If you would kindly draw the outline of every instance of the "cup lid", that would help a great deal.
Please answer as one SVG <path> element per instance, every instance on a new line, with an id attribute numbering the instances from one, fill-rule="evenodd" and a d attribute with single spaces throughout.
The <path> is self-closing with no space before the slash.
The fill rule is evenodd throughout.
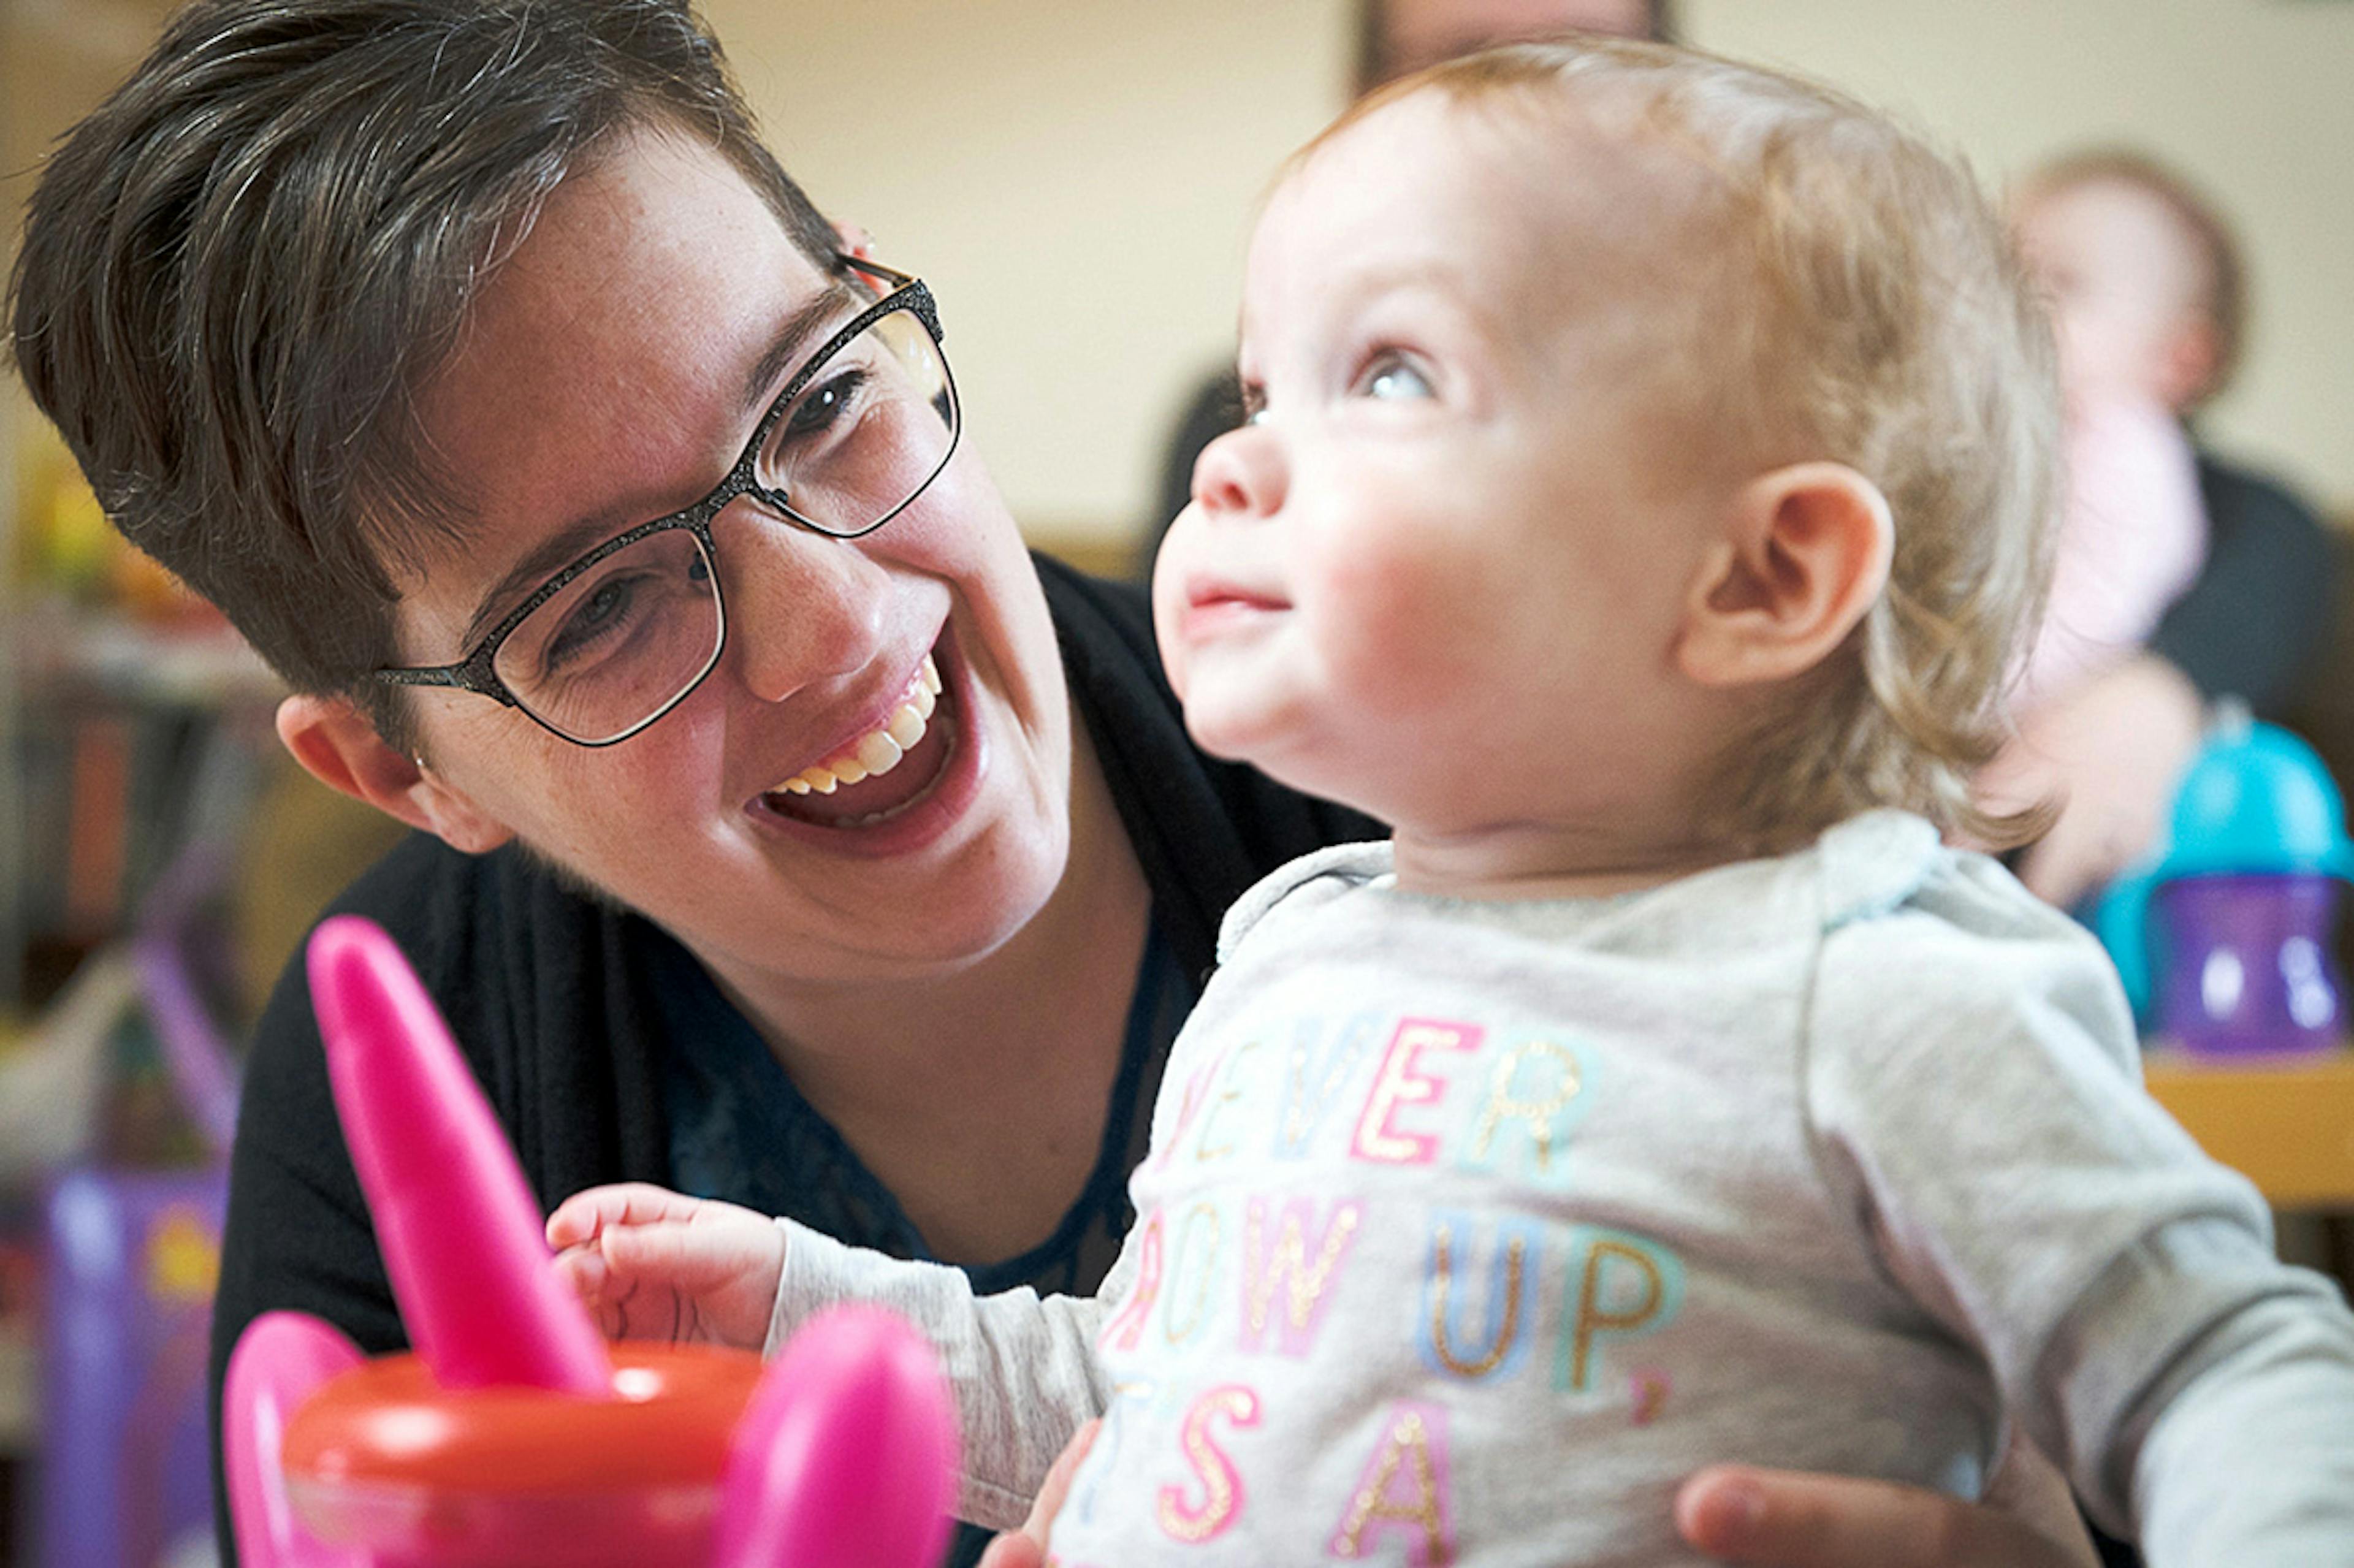
<path id="1" fill-rule="evenodd" d="M 2327 873 L 2347 875 L 2354 867 L 2354 845 L 2349 845 L 2341 791 L 2319 757 L 2306 742 L 2280 726 L 2253 721 L 2237 705 L 2221 715 L 2177 789 L 2167 837 L 2150 869 L 2152 880 L 2230 873 Z"/>

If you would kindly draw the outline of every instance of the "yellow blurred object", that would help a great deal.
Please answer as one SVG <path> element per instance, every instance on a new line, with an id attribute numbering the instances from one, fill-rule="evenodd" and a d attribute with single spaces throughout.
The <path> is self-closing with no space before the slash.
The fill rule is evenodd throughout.
<path id="1" fill-rule="evenodd" d="M 2216 1065 L 2176 1053 L 2155 1049 L 2145 1061 L 2149 1091 L 2184 1126 L 2211 1157 L 2246 1174 L 2278 1208 L 2354 1208 L 2354 1050 L 2266 1065 Z"/>
<path id="2" fill-rule="evenodd" d="M 160 1215 L 148 1237 L 146 1258 L 149 1293 L 157 1300 L 168 1303 L 200 1302 L 209 1300 L 217 1284 L 219 1248 L 215 1230 L 196 1208 L 183 1206 Z"/>
<path id="3" fill-rule="evenodd" d="M 37 444 L 27 461 L 27 524 L 17 542 L 17 568 L 24 582 L 80 607 L 111 609 L 137 622 L 180 630 L 208 630 L 222 622 L 218 613 L 166 569 L 128 543 L 116 530 L 70 456 L 53 438 Z"/>
<path id="4" fill-rule="evenodd" d="M 34 579 L 80 599 L 99 593 L 109 577 L 114 551 L 122 546 L 91 490 L 70 461 L 54 457 L 43 466 L 43 503 L 30 511 L 34 524 L 26 540 L 28 571 Z"/>
<path id="5" fill-rule="evenodd" d="M 219 619 L 212 607 L 187 588 L 177 577 L 111 532 L 110 585 L 113 600 L 136 621 L 175 624 Z"/>

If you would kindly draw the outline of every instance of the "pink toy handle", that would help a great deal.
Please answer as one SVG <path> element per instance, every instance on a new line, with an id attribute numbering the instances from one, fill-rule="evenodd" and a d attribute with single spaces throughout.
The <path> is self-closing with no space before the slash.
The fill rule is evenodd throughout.
<path id="1" fill-rule="evenodd" d="M 416 975 L 382 928 L 355 916 L 323 921 L 310 938 L 306 963 L 334 1097 L 404 1322 L 418 1351 L 444 1389 L 524 1385 L 596 1398 L 611 1398 L 611 1363 L 595 1325 L 552 1270 L 539 1210 L 494 1115 Z"/>
<path id="2" fill-rule="evenodd" d="M 321 1543 L 302 1530 L 289 1501 L 282 1463 L 283 1436 L 294 1412 L 323 1383 L 360 1362 L 362 1354 L 347 1338 L 315 1317 L 277 1310 L 257 1318 L 241 1334 L 228 1366 L 222 1409 L 223 1456 L 239 1557 L 243 1568 L 374 1568 L 367 1554 Z"/>
<path id="3" fill-rule="evenodd" d="M 877 1308 L 847 1307 L 832 1309 L 805 1325 L 765 1374 L 732 1441 L 713 1568 L 795 1568 L 822 1563 L 845 1568 L 933 1568 L 944 1552 L 954 1499 L 960 1446 L 954 1401 L 931 1348 L 902 1319 Z"/>

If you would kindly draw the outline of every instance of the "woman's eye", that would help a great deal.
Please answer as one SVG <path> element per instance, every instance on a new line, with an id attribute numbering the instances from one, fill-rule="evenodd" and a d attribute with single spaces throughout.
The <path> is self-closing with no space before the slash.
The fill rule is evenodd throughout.
<path id="1" fill-rule="evenodd" d="M 1360 377 L 1359 388 L 1363 395 L 1376 399 L 1426 399 L 1435 396 L 1435 390 L 1422 370 L 1405 355 L 1387 352 L 1373 362 Z"/>
<path id="2" fill-rule="evenodd" d="M 788 440 L 818 433 L 832 426 L 855 400 L 867 376 L 863 367 L 846 367 L 802 393 L 779 427 L 779 439 Z"/>
<path id="3" fill-rule="evenodd" d="M 628 620 L 639 587 L 631 577 L 615 577 L 601 584 L 569 615 L 546 651 L 546 662 L 553 671 L 572 663 L 603 640 L 611 636 Z"/>

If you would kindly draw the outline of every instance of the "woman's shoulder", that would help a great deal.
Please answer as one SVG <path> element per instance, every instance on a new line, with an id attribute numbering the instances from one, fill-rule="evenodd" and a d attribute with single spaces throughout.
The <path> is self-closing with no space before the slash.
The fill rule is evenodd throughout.
<path id="1" fill-rule="evenodd" d="M 525 1032 L 537 999 L 600 995 L 589 971 L 599 966 L 630 917 L 578 890 L 551 868 L 514 844 L 479 856 L 460 852 L 419 832 L 404 837 L 323 910 L 321 916 L 355 915 L 375 921 L 390 935 L 471 1055 L 497 1054 Z M 302 951 L 291 955 L 256 1032 L 256 1054 L 263 1058 L 290 1048 L 307 1056 L 316 1041 Z"/>
<path id="2" fill-rule="evenodd" d="M 412 832 L 358 877 L 323 913 L 361 915 L 384 926 L 422 973 L 482 949 L 519 955 L 533 952 L 576 952 L 597 927 L 627 918 L 623 912 L 515 843 L 482 854 L 459 852 L 429 833 Z"/>

